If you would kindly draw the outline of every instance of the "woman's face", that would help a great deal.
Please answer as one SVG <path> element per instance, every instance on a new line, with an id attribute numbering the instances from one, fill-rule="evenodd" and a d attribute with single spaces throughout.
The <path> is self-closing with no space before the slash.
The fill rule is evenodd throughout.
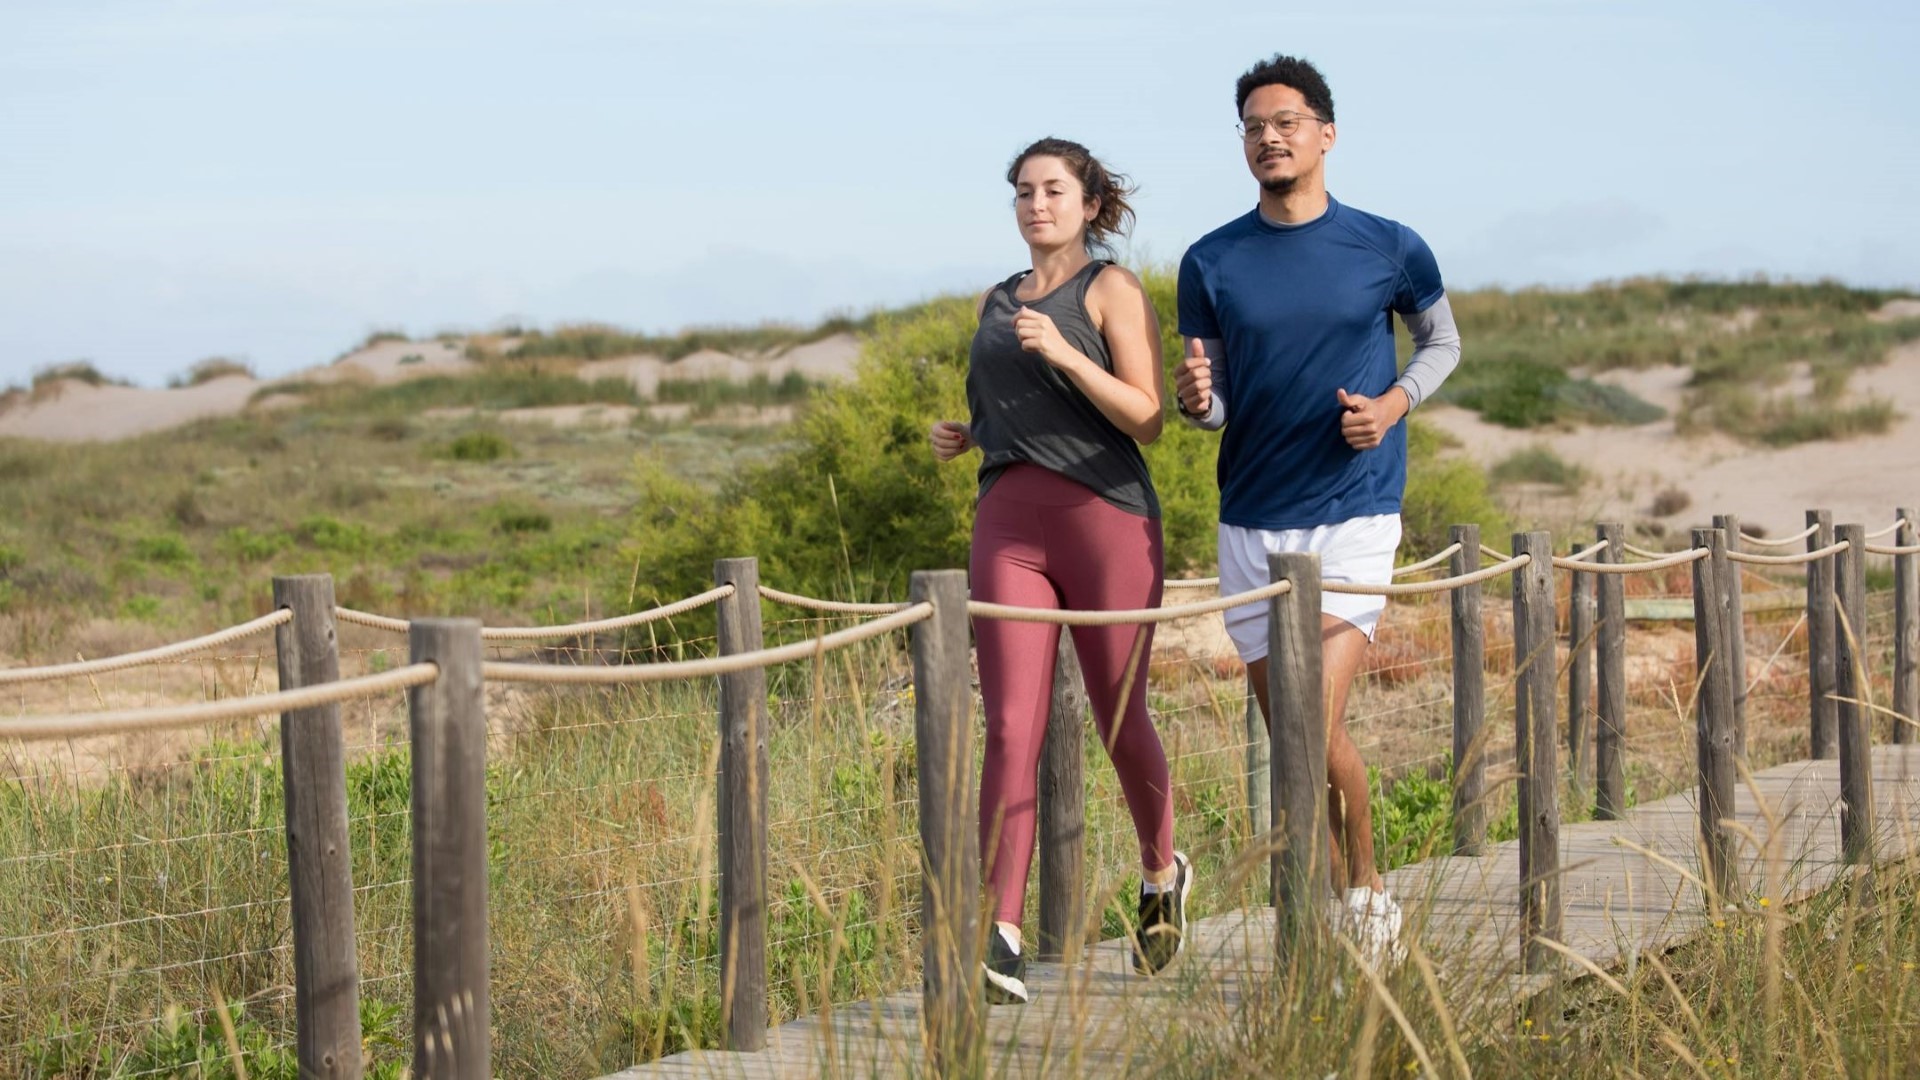
<path id="1" fill-rule="evenodd" d="M 1016 176 L 1014 205 L 1017 223 L 1023 238 L 1032 246 L 1057 247 L 1081 242 L 1086 226 L 1098 213 L 1098 201 L 1087 199 L 1080 181 L 1059 157 L 1036 155 L 1022 163 Z"/>

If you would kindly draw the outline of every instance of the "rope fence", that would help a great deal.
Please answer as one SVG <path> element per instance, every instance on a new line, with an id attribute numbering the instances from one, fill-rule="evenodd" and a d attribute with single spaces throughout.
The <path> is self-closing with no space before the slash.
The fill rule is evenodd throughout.
<path id="1" fill-rule="evenodd" d="M 488 878 L 487 836 L 519 869 L 494 878 L 496 919 L 545 928 L 494 956 L 491 988 L 501 1075 L 542 1059 L 543 1028 L 595 1029 L 597 996 L 632 979 L 637 1008 L 662 1007 L 690 989 L 722 1002 L 719 1025 L 692 1037 L 739 1050 L 764 1015 L 728 1023 L 729 1009 L 755 998 L 778 1014 L 902 986 L 919 978 L 919 936 L 945 925 L 917 906 L 929 835 L 976 824 L 952 821 L 913 789 L 940 774 L 922 714 L 933 708 L 923 665 L 942 663 L 948 699 L 972 710 L 964 617 L 956 649 L 922 655 L 921 641 L 964 605 L 965 616 L 1070 625 L 1156 624 L 1263 602 L 1299 613 L 1294 579 L 1198 602 L 1110 612 L 1039 609 L 966 600 L 965 591 L 912 604 L 839 602 L 778 590 L 749 577 L 629 616 L 544 627 L 473 627 L 482 646 L 627 629 L 718 603 L 721 631 L 684 660 L 596 665 L 594 650 L 562 647 L 551 664 L 490 660 L 476 647 L 470 684 L 438 662 L 191 705 L 0 720 L 0 745 L 181 729 L 309 709 L 411 689 L 440 701 L 469 684 L 468 715 L 432 737 L 485 745 L 483 783 L 417 822 L 405 793 L 424 791 L 420 770 L 443 758 L 432 742 L 372 739 L 349 762 L 351 800 L 389 799 L 344 814 L 363 911 L 379 912 L 358 930 L 364 993 L 405 995 L 408 895 L 439 889 L 433 904 L 459 903 L 448 882 Z M 1398 597 L 1353 687 L 1349 732 L 1388 783 L 1420 773 L 1453 783 L 1463 666 L 1448 647 L 1463 592 L 1512 574 L 1515 612 L 1473 610 L 1485 648 L 1471 673 L 1497 680 L 1479 710 L 1478 767 L 1516 782 L 1490 798 L 1496 809 L 1539 768 L 1515 759 L 1512 723 L 1523 695 L 1541 724 L 1540 687 L 1573 686 L 1571 653 L 1594 645 L 1555 633 L 1552 574 L 1643 575 L 1724 557 L 1765 583 L 1764 570 L 1837 561 L 1856 551 L 1910 560 L 1920 547 L 1870 545 L 1856 537 L 1797 555 L 1752 555 L 1696 542 L 1680 552 L 1650 552 L 1604 539 L 1562 558 L 1535 533 L 1512 554 L 1461 542 L 1393 571 L 1394 578 L 1430 571 L 1476 547 L 1495 562 L 1435 580 L 1368 585 L 1320 580 L 1320 592 Z M 1146 659 L 1153 707 L 1194 850 L 1235 852 L 1266 832 L 1253 769 L 1268 740 L 1235 665 L 1177 651 Z M 234 976 L 235 970 L 284 972 L 302 925 L 286 930 L 284 893 L 157 913 L 100 911 L 73 927 L 0 941 L 21 960 L 103 932 L 175 941 L 135 967 L 151 987 L 182 976 L 255 988 L 246 999 L 282 1025 L 301 1013 L 290 976 Z M 158 842 L 59 840 L 49 852 L 0 851 L 0 886 L 15 869 L 83 859 L 119 879 L 136 856 L 159 879 L 185 873 L 197 846 L 217 840 L 267 856 L 278 808 L 247 828 L 222 831 L 211 807 L 234 802 L 231 793 Z M 1758 654 L 1740 681 L 1751 708 L 1778 724 L 1807 699 L 1787 691 L 1822 634 L 1807 619 L 1748 615 L 1741 628 Z M 1660 760 L 1637 779 L 1639 797 L 1692 784 L 1691 725 L 1653 689 L 1635 686 L 1622 746 Z M 1124 800 L 1105 770 L 1088 770 L 1059 797 L 1079 799 L 1091 871 L 1071 890 L 1074 903 L 1135 859 Z M 0 671 L 0 684 L 118 671 L 204 651 L 299 620 L 285 609 L 202 638 L 101 660 Z M 476 872 L 417 873 L 406 859 L 422 836 L 452 836 L 461 820 L 485 821 Z M 146 999 L 76 1010 L 93 1031 L 126 1043 L 152 1022 L 125 1010 L 155 1007 Z M 250 944 L 206 944 L 166 929 L 216 917 L 237 927 L 280 919 Z M 791 623 L 807 640 L 760 648 L 760 599 L 817 614 Z M 759 897 L 742 894 L 726 853 L 743 845 L 772 851 Z M 1863 642 L 1874 648 L 1898 642 L 1899 600 L 1862 613 Z M 756 767 L 769 806 L 715 827 L 714 802 L 752 792 Z M 723 977 L 753 935 L 779 951 L 773 969 Z M 419 623 L 330 605 L 339 622 L 418 635 Z M 31 1041 L 16 1021 L 0 1017 L 0 1073 Z M 244 743 L 217 758 L 247 769 L 294 767 Z M 79 1001 L 92 975 L 68 960 L 61 992 Z M 1210 904 L 1264 902 L 1255 882 Z M 578 977 L 558 1016 L 549 980 Z M 416 954 L 413 963 L 458 973 L 456 957 Z M 660 1053 L 637 1025 L 629 1037 L 634 1057 Z M 1523 608 L 1548 620 L 1545 640 L 1520 626 Z M 1212 578 L 1166 581 L 1167 590 L 1219 586 Z M 549 694 L 538 685 L 599 687 L 588 695 Z M 200 889 L 219 896 L 220 878 L 209 861 Z M 486 1038 L 471 1026 L 449 1036 L 457 1046 Z M 1099 747 L 1077 718 L 1082 752 Z M 158 791 L 198 783 L 188 770 Z M 1653 586 L 1686 594 L 1678 574 Z M 1647 561 L 1599 562 L 1611 550 Z M 852 616 L 856 626 L 814 633 Z"/>
<path id="2" fill-rule="evenodd" d="M 56 680 L 104 673 L 160 663 L 218 647 L 262 633 L 287 623 L 291 617 L 291 613 L 283 609 L 242 624 L 193 639 L 134 653 L 100 659 L 39 667 L 0 669 L 0 685 Z"/>

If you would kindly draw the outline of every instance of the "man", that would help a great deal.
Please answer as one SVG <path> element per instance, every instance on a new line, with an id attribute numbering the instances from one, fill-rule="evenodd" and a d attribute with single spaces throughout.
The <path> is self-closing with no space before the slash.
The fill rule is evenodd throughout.
<path id="1" fill-rule="evenodd" d="M 1404 225 L 1339 204 L 1326 193 L 1325 160 L 1337 142 L 1332 97 L 1320 72 L 1305 60 L 1278 54 L 1255 65 L 1238 80 L 1236 98 L 1247 166 L 1260 186 L 1258 207 L 1193 243 L 1181 262 L 1178 287 L 1179 327 L 1187 354 L 1175 373 L 1180 411 L 1203 429 L 1224 430 L 1218 464 L 1220 588 L 1225 595 L 1267 584 L 1269 552 L 1318 551 L 1326 581 L 1383 584 L 1390 580 L 1398 541 L 1406 462 L 1405 416 L 1436 388 L 1458 362 L 1459 342 L 1435 259 L 1422 239 Z M 1344 724 L 1346 698 L 1384 608 L 1384 598 L 1325 593 L 1321 620 L 1329 723 L 1328 778 L 1339 921 L 1373 961 L 1398 960 L 1401 913 L 1374 866 L 1366 767 Z M 1268 713 L 1266 612 L 1260 604 L 1229 610 L 1226 626 L 1243 660 L 1264 715 Z M 1396 313 L 1408 327 L 1417 348 L 1404 374 L 1397 372 L 1391 317 Z"/>

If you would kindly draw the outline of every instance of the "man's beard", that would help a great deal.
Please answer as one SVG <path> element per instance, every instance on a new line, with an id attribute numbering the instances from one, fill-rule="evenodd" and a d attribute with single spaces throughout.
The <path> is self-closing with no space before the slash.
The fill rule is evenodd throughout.
<path id="1" fill-rule="evenodd" d="M 1260 183 L 1262 188 L 1266 193 L 1283 197 L 1289 195 L 1296 187 L 1299 182 L 1299 176 L 1264 179 Z"/>

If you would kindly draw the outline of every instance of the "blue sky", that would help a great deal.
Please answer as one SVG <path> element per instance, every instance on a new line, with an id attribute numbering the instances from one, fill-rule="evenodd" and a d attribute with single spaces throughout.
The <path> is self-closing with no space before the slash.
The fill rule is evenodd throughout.
<path id="1" fill-rule="evenodd" d="M 1527 1 L 1357 4 L 788 0 L 531 4 L 462 0 L 336 0 L 327 4 L 0 0 L 0 382 L 20 382 L 46 364 L 87 357 L 108 373 L 155 385 L 207 355 L 241 356 L 268 375 L 332 359 L 372 329 L 435 330 L 590 320 L 646 329 L 815 318 L 981 287 L 1025 264 L 1001 173 L 1022 144 L 1047 133 L 1079 139 L 1141 184 L 1131 258 L 1165 262 L 1255 198 L 1233 130 L 1233 80 L 1254 60 L 1280 50 L 1313 58 L 1332 83 L 1341 134 L 1328 171 L 1337 198 L 1409 223 L 1429 240 L 1452 287 L 1579 284 L 1637 273 L 1833 277 L 1860 284 L 1920 287 L 1920 66 L 1911 62 L 1920 4 Z"/>

